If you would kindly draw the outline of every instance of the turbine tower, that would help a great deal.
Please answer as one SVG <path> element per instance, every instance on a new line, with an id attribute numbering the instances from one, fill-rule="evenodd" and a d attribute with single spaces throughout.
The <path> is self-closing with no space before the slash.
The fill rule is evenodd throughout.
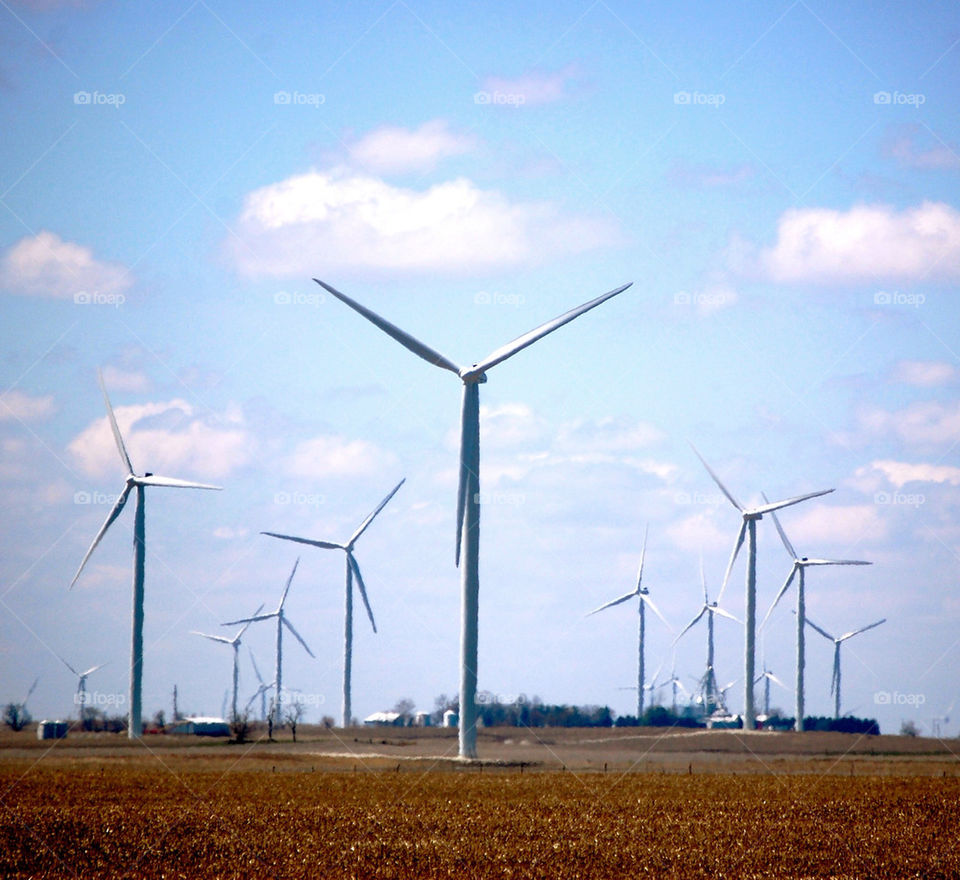
<path id="1" fill-rule="evenodd" d="M 762 629 L 781 598 L 787 590 L 796 576 L 797 584 L 796 683 L 795 731 L 803 732 L 804 704 L 805 638 L 805 569 L 810 566 L 847 565 L 870 565 L 870 562 L 855 560 L 834 560 L 799 557 L 776 516 L 772 513 L 773 520 L 784 547 L 793 560 L 793 567 L 761 624 Z"/>
<path id="2" fill-rule="evenodd" d="M 213 641 L 231 646 L 233 653 L 233 672 L 232 679 L 233 687 L 231 720 L 238 719 L 237 704 L 238 680 L 239 675 L 238 668 L 238 654 L 241 643 L 241 638 L 251 623 L 247 622 L 232 639 L 221 636 L 213 635 L 195 631 L 190 632 Z M 263 609 L 262 603 L 254 613 L 256 616 Z"/>
<path id="3" fill-rule="evenodd" d="M 735 616 L 719 607 L 718 601 L 709 602 L 701 556 L 700 565 L 701 583 L 703 592 L 704 602 L 699 612 L 678 635 L 673 643 L 674 648 L 681 637 L 699 622 L 706 614 L 707 618 L 707 643 L 706 666 L 704 675 L 700 680 L 700 686 L 704 709 L 707 715 L 711 715 L 719 707 L 723 706 L 723 696 L 719 688 L 715 674 L 714 659 L 714 616 L 718 614 L 739 623 Z"/>
<path id="4" fill-rule="evenodd" d="M 378 632 L 361 573 L 353 552 L 354 544 L 405 482 L 404 477 L 381 502 L 375 510 L 367 516 L 345 544 L 308 539 L 270 532 L 262 532 L 261 534 L 325 549 L 339 549 L 345 551 L 346 565 L 345 617 L 342 725 L 345 729 L 350 726 L 352 717 L 351 694 L 353 624 L 353 578 L 356 577 L 360 593 L 374 632 Z"/>
<path id="5" fill-rule="evenodd" d="M 274 682 L 276 697 L 273 709 L 274 721 L 278 726 L 282 721 L 281 709 L 282 693 L 282 644 L 283 626 L 287 627 L 311 657 L 316 659 L 312 651 L 290 622 L 285 613 L 284 606 L 293 578 L 299 563 L 298 557 L 287 581 L 277 609 L 273 612 L 266 614 L 256 614 L 252 617 L 226 622 L 224 626 L 244 624 L 276 618 L 277 622 L 276 653 L 276 673 Z"/>
<path id="6" fill-rule="evenodd" d="M 86 696 L 86 680 L 90 675 L 104 666 L 106 664 L 100 664 L 90 668 L 82 672 L 78 672 L 63 658 L 56 654 L 58 658 L 78 679 L 78 685 L 75 700 L 79 706 L 79 718 L 81 730 L 84 729 L 87 703 Z"/>
<path id="7" fill-rule="evenodd" d="M 834 637 L 807 617 L 805 622 L 823 636 L 834 643 L 834 658 L 830 692 L 835 698 L 835 718 L 840 718 L 841 695 L 840 697 L 841 679 L 840 649 L 843 642 L 859 634 L 885 623 L 885 618 L 862 628 L 848 632 L 839 637 Z"/>
<path id="8" fill-rule="evenodd" d="M 644 710 L 644 700 L 645 692 L 650 689 L 645 684 L 645 606 L 649 605 L 650 609 L 670 628 L 668 623 L 649 597 L 649 591 L 647 587 L 642 586 L 642 579 L 648 531 L 648 526 L 645 531 L 638 572 L 636 586 L 634 590 L 591 611 L 587 617 L 636 597 L 638 598 L 638 650 L 637 705 L 637 716 L 638 720 L 642 717 Z"/>
<path id="9" fill-rule="evenodd" d="M 145 473 L 141 476 L 135 474 L 114 414 L 101 374 L 98 370 L 98 379 L 103 395 L 109 422 L 120 457 L 127 470 L 127 475 L 124 488 L 86 553 L 70 585 L 71 590 L 92 554 L 109 528 L 121 513 L 132 491 L 136 489 L 136 504 L 134 530 L 134 546 L 132 632 L 130 689 L 130 715 L 128 727 L 128 738 L 137 739 L 142 733 L 142 688 L 145 554 L 145 490 L 146 486 L 218 490 L 222 487 Z"/>
<path id="10" fill-rule="evenodd" d="M 413 353 L 435 366 L 455 373 L 463 384 L 459 477 L 458 484 L 456 550 L 455 558 L 458 568 L 463 557 L 464 564 L 461 568 L 461 625 L 459 757 L 476 758 L 477 716 L 476 702 L 478 639 L 480 490 L 479 483 L 479 385 L 487 381 L 486 371 L 501 363 L 555 330 L 627 289 L 628 283 L 567 312 L 497 349 L 478 363 L 463 368 L 365 307 L 321 281 L 313 279 L 332 295 L 353 309 Z"/>
<path id="11" fill-rule="evenodd" d="M 748 549 L 745 584 L 745 647 L 744 670 L 744 729 L 755 730 L 754 686 L 755 674 L 756 596 L 756 523 L 767 513 L 830 493 L 833 489 L 823 490 L 752 508 L 745 508 L 734 498 L 700 454 L 691 444 L 693 450 L 724 495 L 741 514 L 742 522 L 724 577 L 718 599 L 722 598 L 733 566 L 746 536 Z"/>

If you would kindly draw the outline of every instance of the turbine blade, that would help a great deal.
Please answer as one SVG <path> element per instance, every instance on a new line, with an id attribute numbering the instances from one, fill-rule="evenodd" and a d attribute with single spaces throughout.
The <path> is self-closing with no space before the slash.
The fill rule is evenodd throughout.
<path id="1" fill-rule="evenodd" d="M 249 656 L 255 672 L 257 678 L 261 685 L 264 685 L 263 680 L 256 663 L 252 650 L 248 650 Z"/>
<path id="2" fill-rule="evenodd" d="M 190 633 L 218 642 L 230 645 L 233 645 L 233 640 L 225 637 L 207 634 L 199 631 L 190 631 Z"/>
<path id="3" fill-rule="evenodd" d="M 136 483 L 140 485 L 162 487 L 187 488 L 215 490 L 222 490 L 222 486 L 213 485 L 156 475 L 147 475 L 149 476 L 136 477 Z"/>
<path id="4" fill-rule="evenodd" d="M 762 621 L 759 627 L 763 628 L 776 606 L 791 584 L 798 569 L 799 563 L 795 561 L 787 578 Z"/>
<path id="5" fill-rule="evenodd" d="M 103 395 L 112 432 L 120 455 L 127 469 L 128 474 L 133 474 L 133 467 L 123 441 L 114 413 L 110 400 L 107 393 L 101 370 L 98 368 L 98 379 Z"/>
<path id="6" fill-rule="evenodd" d="M 820 566 L 829 565 L 872 565 L 872 562 L 867 561 L 851 560 L 812 559 L 807 559 L 802 563 L 805 565 L 816 565 Z"/>
<path id="7" fill-rule="evenodd" d="M 606 301 L 628 289 L 633 284 L 630 282 L 572 309 L 558 317 L 553 319 L 526 333 L 494 351 L 481 361 L 470 368 L 469 374 L 480 374 L 500 363 L 552 332 Z"/>
<path id="8" fill-rule="evenodd" d="M 738 623 L 738 624 L 742 622 L 731 613 L 717 606 L 711 606 L 710 610 L 712 613 L 717 614 Z"/>
<path id="9" fill-rule="evenodd" d="M 703 560 L 702 550 L 701 550 L 699 559 L 701 583 L 704 600 L 704 604 L 707 605 L 709 601 L 705 579 Z"/>
<path id="10" fill-rule="evenodd" d="M 221 626 L 227 626 L 236 625 L 255 622 L 272 619 L 278 616 L 278 612 L 273 612 L 266 614 L 261 614 L 256 616 L 229 621 L 221 623 Z"/>
<path id="11" fill-rule="evenodd" d="M 767 672 L 766 675 L 774 682 L 788 691 L 789 689 L 775 674 L 771 672 Z"/>
<path id="12" fill-rule="evenodd" d="M 304 538 L 266 531 L 262 531 L 261 534 L 281 539 L 326 549 L 347 549 L 346 546 L 338 543 L 308 539 Z"/>
<path id="13" fill-rule="evenodd" d="M 700 620 L 707 609 L 705 606 L 678 635 L 672 642 L 672 646 L 676 644 L 684 634 L 688 631 Z"/>
<path id="14" fill-rule="evenodd" d="M 117 500 L 97 534 L 82 560 L 70 584 L 71 590 L 79 578 L 87 562 L 109 528 L 121 513 L 127 501 L 132 487 L 128 484 Z"/>
<path id="15" fill-rule="evenodd" d="M 290 622 L 285 616 L 281 615 L 282 622 L 298 640 L 310 656 L 315 659 L 315 656 L 307 644 Z"/>
<path id="16" fill-rule="evenodd" d="M 710 466 L 691 442 L 690 445 L 692 449 L 722 492 L 728 499 L 739 511 L 743 512 L 744 508 L 740 504 L 727 489 Z"/>
<path id="17" fill-rule="evenodd" d="M 294 576 L 299 563 L 299 557 L 298 557 L 288 578 L 285 587 L 276 613 L 279 614 L 282 610 Z"/>
<path id="18" fill-rule="evenodd" d="M 816 631 L 829 640 L 833 642 L 836 641 L 833 636 L 813 622 L 809 617 L 805 617 L 805 622 L 810 626 Z"/>
<path id="19" fill-rule="evenodd" d="M 351 537 L 346 546 L 351 548 L 362 534 L 405 482 L 404 477 L 385 498 L 381 502 L 374 511 L 367 516 Z"/>
<path id="20" fill-rule="evenodd" d="M 778 519 L 772 510 L 771 514 L 777 531 L 785 548 L 790 555 L 791 559 L 798 559 L 796 552 L 786 535 Z M 761 493 L 765 502 L 769 503 L 769 500 L 765 494 Z"/>
<path id="21" fill-rule="evenodd" d="M 844 641 L 858 634 L 862 633 L 878 626 L 886 622 L 885 618 L 871 624 L 851 632 L 846 633 L 840 637 L 837 641 Z"/>
<path id="22" fill-rule="evenodd" d="M 313 280 L 335 297 L 353 309 L 409 350 L 430 363 L 459 375 L 461 370 L 457 365 L 438 352 L 429 347 L 412 336 L 365 307 L 315 277 Z"/>
<path id="23" fill-rule="evenodd" d="M 461 422 L 460 466 L 458 482 L 456 548 L 455 561 L 459 567 L 462 539 L 463 525 L 466 513 L 466 504 L 476 503 L 476 499 L 470 499 L 468 489 L 472 469 L 478 468 L 479 456 L 479 397 L 476 385 L 464 383 Z"/>
<path id="24" fill-rule="evenodd" d="M 763 514 L 796 504 L 809 499 L 822 496 L 834 492 L 834 489 L 828 489 L 793 497 L 785 500 L 766 504 L 748 511 L 750 514 Z"/>
<path id="25" fill-rule="evenodd" d="M 55 656 L 76 676 L 82 677 L 90 672 L 85 673 L 79 673 L 62 657 L 54 651 Z"/>
<path id="26" fill-rule="evenodd" d="M 24 706 L 36 688 L 39 681 L 39 676 L 34 681 L 27 693 L 27 694 L 23 702 Z"/>
<path id="27" fill-rule="evenodd" d="M 584 616 L 590 616 L 608 608 L 622 603 L 636 596 L 638 594 L 634 591 L 633 591 L 596 608 Z"/>
<path id="28" fill-rule="evenodd" d="M 673 629 L 672 627 L 662 614 L 649 596 L 649 594 L 641 593 L 640 596 L 640 601 L 646 603 L 669 629 Z"/>
<path id="29" fill-rule="evenodd" d="M 238 643 L 243 634 L 246 632 L 247 628 L 251 625 L 252 621 L 248 621 L 237 634 L 232 641 Z M 259 607 L 255 610 L 254 615 L 259 615 L 265 605 L 262 602 Z"/>
<path id="30" fill-rule="evenodd" d="M 107 664 L 99 664 L 93 667 L 92 667 L 81 673 L 81 677 L 86 677 L 91 675 L 95 672 L 104 667 Z"/>
<path id="31" fill-rule="evenodd" d="M 742 519 L 740 530 L 725 573 L 720 591 L 717 597 L 717 603 L 721 601 L 738 554 L 744 542 L 747 525 L 747 519 Z"/>
<path id="32" fill-rule="evenodd" d="M 349 564 L 357 581 L 358 587 L 374 633 L 377 633 L 377 629 L 365 586 L 359 567 L 352 553 L 348 552 L 347 556 Z"/>
<path id="33" fill-rule="evenodd" d="M 644 539 L 641 552 L 641 557 L 638 570 L 637 578 L 636 593 L 639 594 L 642 582 L 642 578 L 649 527 L 648 523 L 645 527 Z"/>

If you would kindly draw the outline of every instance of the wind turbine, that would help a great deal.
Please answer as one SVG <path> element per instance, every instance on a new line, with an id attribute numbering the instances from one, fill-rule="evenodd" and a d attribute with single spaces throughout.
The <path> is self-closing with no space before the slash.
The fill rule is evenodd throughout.
<path id="1" fill-rule="evenodd" d="M 155 475 L 148 472 L 140 476 L 135 474 L 114 414 L 104 383 L 102 374 L 98 369 L 98 379 L 103 395 L 109 422 L 119 454 L 127 471 L 124 488 L 86 553 L 70 585 L 72 590 L 91 555 L 109 528 L 121 513 L 132 491 L 136 489 L 136 505 L 134 531 L 133 603 L 130 690 L 130 716 L 127 736 L 132 740 L 141 736 L 144 597 L 145 545 L 145 490 L 146 486 L 219 490 L 223 487 Z"/>
<path id="2" fill-rule="evenodd" d="M 722 599 L 733 565 L 746 536 L 748 548 L 748 556 L 746 570 L 744 692 L 744 729 L 755 730 L 754 688 L 755 672 L 756 592 L 756 523 L 766 513 L 830 493 L 834 489 L 822 490 L 752 508 L 744 508 L 726 488 L 694 446 L 693 450 L 724 495 L 741 514 L 742 522 L 724 577 L 718 600 Z"/>
<path id="3" fill-rule="evenodd" d="M 708 596 L 701 555 L 700 564 L 700 572 L 704 601 L 699 613 L 693 618 L 674 640 L 674 647 L 681 637 L 701 620 L 706 614 L 707 618 L 707 644 L 706 667 L 704 675 L 700 681 L 700 685 L 705 712 L 709 716 L 722 702 L 722 695 L 719 690 L 715 674 L 714 661 L 714 616 L 718 614 L 739 623 L 735 616 L 719 607 L 718 601 L 710 602 Z"/>
<path id="4" fill-rule="evenodd" d="M 771 681 L 788 690 L 787 686 L 771 671 L 766 668 L 765 663 L 762 671 L 755 681 L 755 685 L 763 681 L 764 685 L 764 715 L 769 718 L 770 712 L 770 685 Z"/>
<path id="5" fill-rule="evenodd" d="M 352 719 L 351 702 L 351 682 L 353 627 L 353 577 L 356 577 L 361 597 L 365 606 L 373 631 L 377 632 L 376 626 L 360 570 L 353 553 L 354 544 L 405 482 L 404 477 L 381 502 L 375 510 L 367 516 L 345 544 L 308 539 L 270 532 L 260 533 L 278 538 L 325 549 L 339 549 L 345 551 L 346 563 L 345 618 L 343 692 L 343 728 L 349 727 Z"/>
<path id="6" fill-rule="evenodd" d="M 648 531 L 648 526 L 645 531 L 635 589 L 630 592 L 591 611 L 587 617 L 636 597 L 638 598 L 638 646 L 637 709 L 637 719 L 641 718 L 644 711 L 644 701 L 645 691 L 650 689 L 645 684 L 645 606 L 649 605 L 650 609 L 670 628 L 669 624 L 649 597 L 649 591 L 647 587 L 642 586 L 642 579 Z"/>
<path id="7" fill-rule="evenodd" d="M 674 669 L 671 674 L 671 678 L 657 686 L 660 689 L 668 686 L 672 686 L 672 714 L 677 715 L 677 699 L 678 689 L 686 693 L 690 693 L 683 684 L 681 680 L 676 674 Z"/>
<path id="8" fill-rule="evenodd" d="M 274 686 L 273 682 L 266 684 L 261 676 L 252 651 L 248 647 L 248 651 L 254 671 L 260 685 L 257 690 L 244 707 L 248 709 L 258 695 L 261 701 L 261 721 L 265 722 L 267 718 L 266 705 L 266 692 Z"/>
<path id="9" fill-rule="evenodd" d="M 283 608 L 295 573 L 299 563 L 298 557 L 287 581 L 277 609 L 273 612 L 266 614 L 256 614 L 251 617 L 227 622 L 221 625 L 225 626 L 243 624 L 276 618 L 277 622 L 276 657 L 276 674 L 274 683 L 276 695 L 273 711 L 275 716 L 275 723 L 279 725 L 282 721 L 281 710 L 282 676 L 282 644 L 283 626 L 287 627 L 311 657 L 315 659 L 315 655 L 287 618 Z"/>
<path id="10" fill-rule="evenodd" d="M 797 605 L 796 609 L 797 625 L 796 641 L 797 649 L 795 731 L 803 732 L 804 705 L 805 635 L 804 623 L 805 619 L 805 569 L 810 566 L 847 565 L 870 565 L 870 562 L 855 560 L 834 560 L 803 557 L 799 557 L 775 514 L 771 513 L 775 525 L 784 547 L 793 560 L 793 567 L 761 624 L 763 628 L 780 599 L 785 593 L 796 576 L 797 583 Z"/>
<path id="11" fill-rule="evenodd" d="M 461 569 L 461 627 L 459 757 L 476 758 L 478 619 L 479 583 L 479 531 L 480 509 L 479 479 L 479 384 L 487 381 L 486 371 L 506 360 L 555 330 L 627 289 L 629 283 L 579 306 L 502 346 L 477 363 L 462 367 L 365 307 L 318 279 L 313 279 L 332 295 L 356 311 L 410 351 L 433 365 L 454 373 L 463 383 L 459 477 L 458 482 L 456 550 L 455 559 L 458 566 L 463 555 L 464 563 Z"/>
<path id="12" fill-rule="evenodd" d="M 238 654 L 241 643 L 241 638 L 250 624 L 249 622 L 242 627 L 232 639 L 221 636 L 208 634 L 197 631 L 191 631 L 192 634 L 198 635 L 213 641 L 231 646 L 233 651 L 233 674 L 232 679 L 233 683 L 232 710 L 231 720 L 236 720 L 238 716 L 237 709 L 237 701 L 238 679 L 239 674 L 238 667 Z M 254 613 L 256 615 L 260 613 L 263 607 L 262 603 Z"/>
<path id="13" fill-rule="evenodd" d="M 864 632 L 885 623 L 885 618 L 856 630 L 848 632 L 838 637 L 834 637 L 807 617 L 805 622 L 823 636 L 834 643 L 834 658 L 830 692 L 835 698 L 835 718 L 839 718 L 841 701 L 840 696 L 841 675 L 840 650 L 842 643 L 856 635 Z"/>
<path id="14" fill-rule="evenodd" d="M 100 664 L 88 669 L 83 672 L 79 672 L 73 667 L 63 658 L 56 654 L 58 658 L 78 679 L 78 685 L 75 697 L 75 701 L 79 706 L 79 717 L 81 729 L 84 728 L 87 701 L 86 698 L 86 678 L 104 666 L 106 664 Z"/>

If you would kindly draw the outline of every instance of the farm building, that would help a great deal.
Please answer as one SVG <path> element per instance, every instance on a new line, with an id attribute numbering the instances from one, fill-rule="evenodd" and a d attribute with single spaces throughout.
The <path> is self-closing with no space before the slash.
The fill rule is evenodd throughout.
<path id="1" fill-rule="evenodd" d="M 370 727 L 382 727 L 391 726 L 400 727 L 405 726 L 405 720 L 404 716 L 397 712 L 376 712 L 363 719 L 363 725 Z"/>
<path id="2" fill-rule="evenodd" d="M 178 720 L 168 727 L 168 732 L 172 734 L 204 736 L 231 736 L 229 724 L 223 718 L 197 716 Z"/>

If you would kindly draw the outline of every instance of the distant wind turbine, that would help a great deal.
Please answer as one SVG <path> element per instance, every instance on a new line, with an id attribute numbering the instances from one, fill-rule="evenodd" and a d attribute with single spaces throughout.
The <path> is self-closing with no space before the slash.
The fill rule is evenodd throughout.
<path id="1" fill-rule="evenodd" d="M 433 365 L 454 373 L 463 383 L 460 454 L 457 509 L 456 564 L 460 566 L 461 550 L 465 563 L 461 570 L 461 629 L 459 754 L 461 758 L 476 758 L 477 716 L 476 698 L 477 682 L 479 575 L 478 571 L 480 502 L 479 470 L 479 384 L 487 381 L 486 371 L 501 363 L 555 330 L 627 289 L 631 284 L 624 285 L 571 310 L 525 334 L 496 350 L 479 362 L 467 367 L 460 366 L 362 305 L 318 279 L 313 279 L 332 295 L 357 312 L 410 351 Z"/>
<path id="2" fill-rule="evenodd" d="M 250 658 L 259 686 L 257 690 L 247 703 L 245 708 L 248 709 L 259 695 L 261 703 L 261 721 L 267 721 L 266 702 L 266 692 L 275 686 L 273 682 L 266 684 L 260 673 L 252 651 L 248 648 Z"/>
<path id="3" fill-rule="evenodd" d="M 835 560 L 803 557 L 799 557 L 781 525 L 775 513 L 770 513 L 783 544 L 793 561 L 793 567 L 761 624 L 763 628 L 777 604 L 789 587 L 795 577 L 797 581 L 797 600 L 796 615 L 797 619 L 796 646 L 796 689 L 795 730 L 802 732 L 805 707 L 804 703 L 805 645 L 805 569 L 810 566 L 847 565 L 870 565 L 870 562 L 855 560 Z"/>
<path id="4" fill-rule="evenodd" d="M 342 723 L 343 728 L 349 727 L 352 719 L 351 694 L 352 649 L 353 635 L 353 577 L 356 577 L 360 593 L 374 632 L 377 632 L 375 621 L 359 566 L 354 556 L 353 550 L 355 543 L 404 483 L 406 479 L 402 479 L 381 502 L 373 512 L 368 515 L 345 544 L 303 538 L 270 532 L 262 532 L 262 534 L 282 539 L 325 549 L 337 549 L 345 551 L 346 564 L 345 618 Z"/>
<path id="5" fill-rule="evenodd" d="M 276 618 L 277 622 L 276 655 L 276 673 L 274 682 L 276 697 L 273 709 L 275 723 L 279 725 L 282 721 L 281 709 L 282 689 L 282 643 L 283 627 L 286 626 L 313 659 L 315 655 L 290 622 L 285 613 L 284 606 L 293 578 L 299 563 L 298 557 L 287 581 L 277 609 L 273 612 L 266 614 L 256 614 L 251 617 L 227 622 L 221 625 L 226 626 L 244 624 Z"/>
<path id="6" fill-rule="evenodd" d="M 756 523 L 766 513 L 830 493 L 833 489 L 823 490 L 751 508 L 745 508 L 734 498 L 694 446 L 693 450 L 723 494 L 741 514 L 742 522 L 724 577 L 718 599 L 718 603 L 723 595 L 733 566 L 746 536 L 748 548 L 746 572 L 744 690 L 744 729 L 755 730 L 754 686 L 755 676 L 756 587 Z"/>
<path id="7" fill-rule="evenodd" d="M 79 706 L 79 717 L 81 729 L 83 729 L 85 724 L 87 702 L 86 697 L 86 682 L 87 678 L 106 664 L 100 664 L 88 669 L 83 672 L 79 672 L 62 657 L 56 653 L 57 658 L 78 678 L 78 685 L 75 700 Z"/>
<path id="8" fill-rule="evenodd" d="M 672 711 L 675 716 L 677 713 L 677 701 L 678 689 L 685 693 L 689 693 L 688 689 L 684 686 L 681 680 L 676 674 L 675 669 L 673 670 L 670 679 L 658 685 L 658 689 L 663 688 L 668 686 L 672 686 Z"/>
<path id="9" fill-rule="evenodd" d="M 223 487 L 155 475 L 148 472 L 141 476 L 135 474 L 114 414 L 104 383 L 102 373 L 98 372 L 98 379 L 103 395 L 109 422 L 119 454 L 127 470 L 126 485 L 86 553 L 70 585 L 71 590 L 77 581 L 87 562 L 109 528 L 121 513 L 132 491 L 136 489 L 136 505 L 134 529 L 133 606 L 130 688 L 130 715 L 127 735 L 131 739 L 139 738 L 142 731 L 142 686 L 145 552 L 145 490 L 146 486 L 218 490 Z"/>
<path id="10" fill-rule="evenodd" d="M 766 668 L 765 663 L 763 669 L 760 675 L 756 679 L 755 684 L 759 684 L 763 680 L 764 692 L 764 715 L 769 718 L 770 712 L 770 685 L 771 681 L 788 690 L 787 686 L 771 671 Z"/>
<path id="11" fill-rule="evenodd" d="M 702 555 L 700 561 L 700 571 L 704 602 L 699 612 L 676 637 L 673 643 L 674 647 L 681 637 L 699 622 L 706 614 L 707 618 L 707 643 L 706 666 L 704 675 L 700 681 L 701 692 L 705 711 L 709 716 L 723 702 L 722 695 L 719 689 L 715 673 L 714 660 L 714 615 L 718 614 L 736 622 L 740 622 L 735 616 L 719 607 L 718 601 L 710 602 L 708 596 L 703 567 Z"/>
<path id="12" fill-rule="evenodd" d="M 843 642 L 859 634 L 885 623 L 885 618 L 856 630 L 848 632 L 838 637 L 835 637 L 820 627 L 807 617 L 805 622 L 823 636 L 834 643 L 834 658 L 830 692 L 835 698 L 835 718 L 840 718 L 841 694 L 841 674 L 840 649 Z"/>
<path id="13" fill-rule="evenodd" d="M 233 652 L 233 672 L 232 679 L 233 687 L 231 720 L 238 719 L 237 702 L 237 696 L 239 675 L 238 660 L 238 654 L 241 643 L 241 638 L 251 623 L 247 622 L 232 639 L 221 636 L 208 634 L 192 630 L 191 633 L 231 647 Z M 256 615 L 261 612 L 263 605 L 262 603 L 254 613 Z"/>
<path id="14" fill-rule="evenodd" d="M 649 588 L 642 586 L 642 580 L 648 530 L 648 526 L 645 531 L 637 577 L 636 587 L 632 591 L 589 612 L 588 616 L 595 614 L 606 609 L 628 601 L 634 597 L 638 598 L 638 658 L 637 697 L 637 719 L 641 718 L 644 711 L 645 692 L 650 689 L 645 685 L 645 606 L 649 605 L 650 609 L 670 628 L 669 624 L 649 597 Z"/>

